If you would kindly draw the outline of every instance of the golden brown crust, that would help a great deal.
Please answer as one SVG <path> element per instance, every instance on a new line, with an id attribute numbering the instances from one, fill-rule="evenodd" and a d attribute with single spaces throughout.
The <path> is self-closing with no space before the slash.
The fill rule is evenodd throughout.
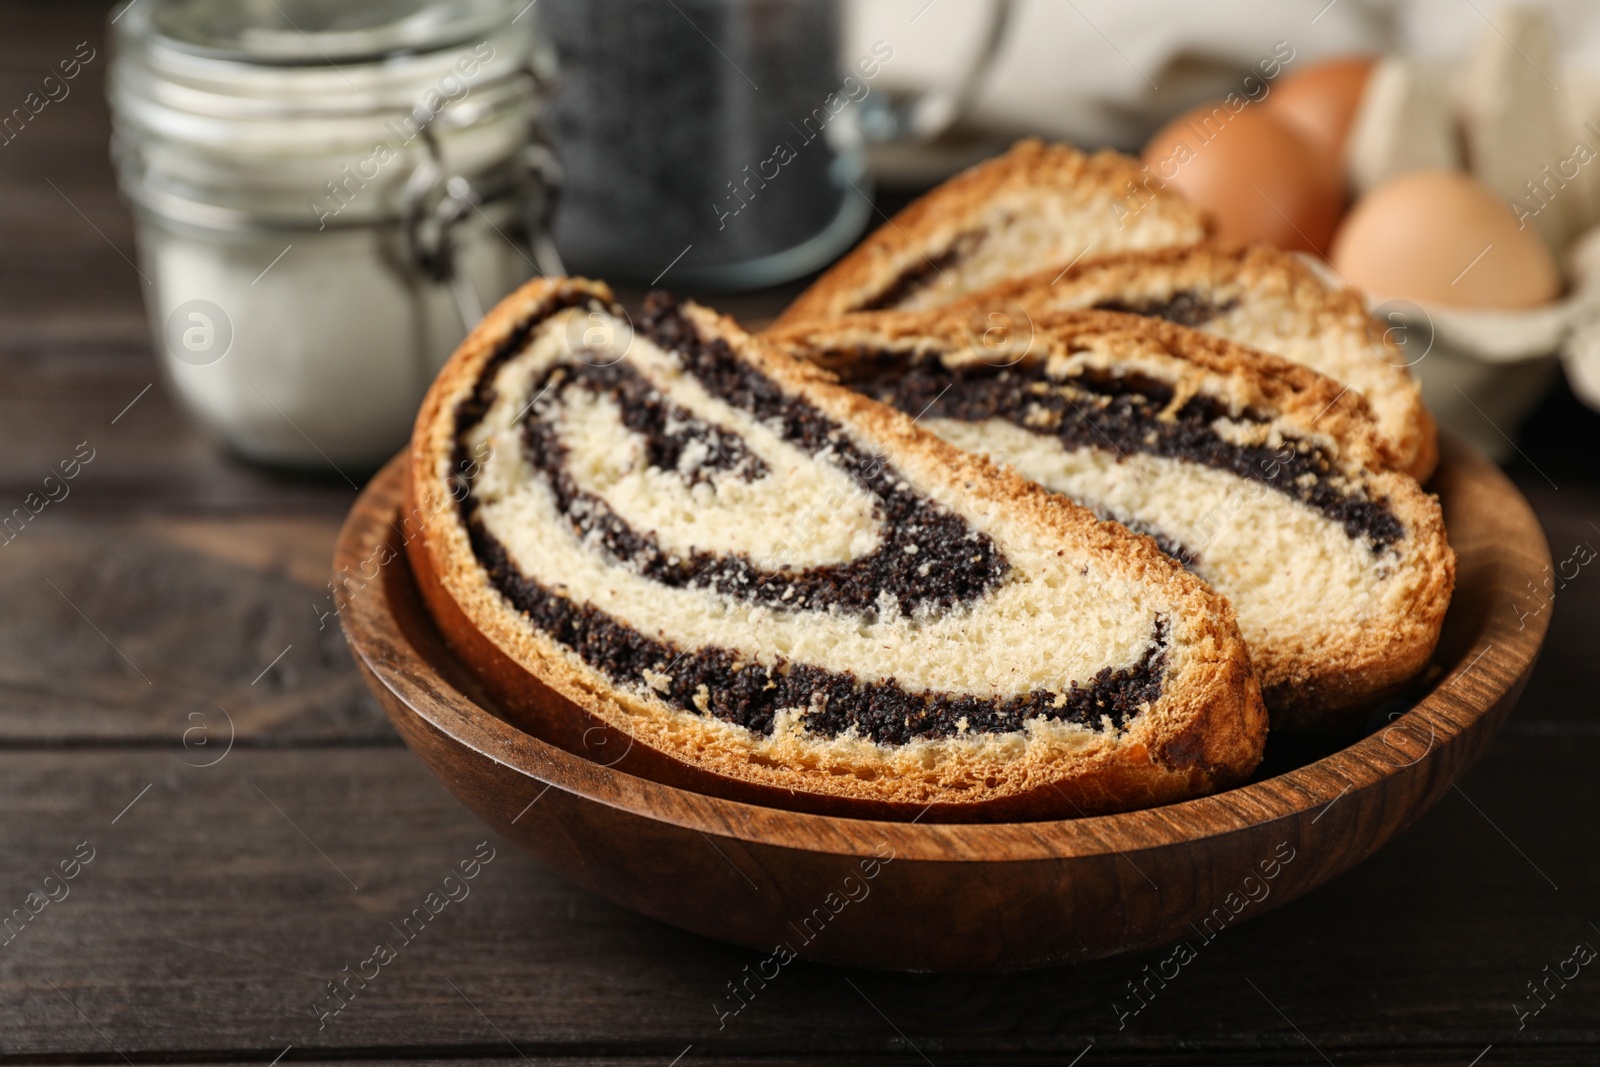
<path id="1" fill-rule="evenodd" d="M 1186 798 L 1242 781 L 1260 760 L 1266 714 L 1228 603 L 1142 539 L 978 458 L 952 448 L 914 426 L 905 416 L 836 385 L 819 368 L 755 344 L 732 321 L 691 305 L 686 310 L 700 331 L 722 337 L 772 379 L 917 470 L 919 478 L 940 470 L 946 486 L 960 486 L 974 507 L 1005 508 L 1008 523 L 1031 524 L 1152 589 L 1173 611 L 1175 661 L 1164 696 L 1122 738 L 1097 742 L 1055 761 L 1015 761 L 1003 768 L 978 762 L 964 771 L 977 774 L 977 787 L 957 788 L 960 767 L 935 769 L 952 788 L 932 787 L 922 777 L 875 781 L 695 756 L 683 736 L 705 744 L 706 721 L 645 697 L 611 688 L 603 677 L 517 617 L 491 585 L 474 556 L 447 480 L 456 435 L 455 412 L 494 351 L 520 327 L 566 296 L 588 296 L 608 304 L 610 291 L 597 283 L 560 279 L 534 281 L 506 298 L 471 334 L 441 372 L 419 412 L 410 452 L 410 488 L 423 529 L 407 548 L 426 601 L 449 645 L 519 722 L 571 750 L 610 762 L 607 753 L 628 751 L 617 767 L 708 793 L 789 808 L 884 818 L 928 816 L 951 820 L 1035 819 L 1122 810 Z M 657 728 L 667 707 L 677 744 Z"/>
<path id="2" fill-rule="evenodd" d="M 1041 203 L 1062 206 L 1067 219 L 1075 212 L 1105 213 L 1106 228 L 1094 252 L 1096 256 L 1123 248 L 1180 245 L 1203 239 L 1209 226 L 1201 211 L 1181 197 L 1149 181 L 1139 161 L 1105 149 L 1089 156 L 1068 145 L 1020 140 L 1009 152 L 981 163 L 953 177 L 902 210 L 822 275 L 785 310 L 775 325 L 783 326 L 809 319 L 826 318 L 867 307 L 909 271 L 933 268 L 963 234 L 994 225 L 985 216 L 1001 196 L 1030 193 Z M 1114 215 L 1113 205 L 1125 197 L 1136 197 L 1139 209 L 1122 217 Z M 1033 228 L 1048 225 L 1037 212 L 1026 221 Z M 1010 273 L 1032 270 L 1041 265 L 1035 260 Z"/>
<path id="3" fill-rule="evenodd" d="M 1115 359 L 1148 355 L 1152 340 L 1177 363 L 1172 380 L 1225 396 L 1234 404 L 1268 414 L 1301 434 L 1321 437 L 1337 446 L 1337 456 L 1365 482 L 1372 497 L 1387 499 L 1408 532 L 1399 546 L 1411 584 L 1404 605 L 1334 641 L 1310 642 L 1289 633 L 1251 653 L 1276 729 L 1346 728 L 1364 711 L 1394 692 L 1425 666 L 1437 641 L 1454 586 L 1455 558 L 1447 543 L 1439 502 L 1399 468 L 1395 445 L 1378 430 L 1365 399 L 1306 366 L 1261 353 L 1199 331 L 1157 319 L 1106 311 L 1042 311 L 1033 321 L 1032 339 L 1024 353 L 1008 353 L 1008 362 L 1037 361 L 1083 349 L 1089 342 Z M 945 355 L 951 363 L 980 363 L 987 358 L 969 325 L 969 308 L 957 307 L 933 313 L 897 312 L 861 313 L 791 326 L 764 335 L 774 345 L 841 371 L 873 350 Z"/>

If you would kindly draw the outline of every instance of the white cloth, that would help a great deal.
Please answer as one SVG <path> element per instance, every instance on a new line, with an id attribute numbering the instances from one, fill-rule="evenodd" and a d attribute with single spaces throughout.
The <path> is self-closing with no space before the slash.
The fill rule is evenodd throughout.
<path id="1" fill-rule="evenodd" d="M 1282 41 L 1295 51 L 1289 71 L 1318 59 L 1357 52 L 1402 51 L 1430 58 L 1464 57 L 1501 7 L 1492 0 L 1034 0 L 1019 0 L 995 67 L 967 115 L 967 122 L 1007 136 L 1029 133 L 1089 145 L 1135 148 L 1162 122 L 1186 106 L 1227 93 Z M 884 69 L 884 85 L 905 91 L 952 83 L 976 49 L 993 3 L 986 0 L 851 0 L 847 22 L 847 55 L 865 52 L 875 40 L 887 41 L 896 53 Z M 1600 71 L 1600 3 L 1595 0 L 1542 0 L 1553 16 L 1564 67 Z"/>

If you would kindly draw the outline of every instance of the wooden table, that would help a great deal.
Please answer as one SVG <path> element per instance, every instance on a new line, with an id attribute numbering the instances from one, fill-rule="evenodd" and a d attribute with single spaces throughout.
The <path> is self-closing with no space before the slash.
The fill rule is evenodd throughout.
<path id="1" fill-rule="evenodd" d="M 1312 896 L 1237 927 L 1119 1027 L 1119 1006 L 1159 953 L 1055 971 L 993 976 L 894 975 L 795 965 L 724 1026 L 714 1006 L 755 955 L 668 929 L 572 887 L 482 828 L 401 746 L 358 680 L 337 629 L 317 627 L 334 533 L 354 491 L 339 480 L 278 477 L 231 462 L 195 433 L 155 375 L 128 217 L 114 190 L 106 155 L 101 6 L 0 3 L 0 104 L 8 109 L 81 39 L 101 50 L 67 100 L 49 106 L 0 156 L 0 512 L 7 513 L 85 441 L 95 456 L 72 486 L 0 549 L 0 915 L 22 909 L 0 936 L 0 1062 L 386 1060 L 583 1064 L 931 1062 L 1296 1063 L 1595 1064 L 1600 1055 L 1600 966 L 1589 966 L 1525 1020 L 1513 1009 L 1583 941 L 1600 948 L 1600 722 L 1595 713 L 1600 573 L 1585 569 L 1561 596 L 1543 659 L 1521 705 L 1487 757 L 1444 802 L 1377 856 Z M 1600 421 L 1558 390 L 1524 434 L 1514 474 L 1538 509 L 1558 561 L 1579 542 L 1600 543 Z M 334 981 L 485 841 L 495 856 L 471 888 L 322 1026 Z M 782 299 L 769 293 L 729 308 L 758 316 Z M 65 862 L 75 878 L 45 880 Z"/>

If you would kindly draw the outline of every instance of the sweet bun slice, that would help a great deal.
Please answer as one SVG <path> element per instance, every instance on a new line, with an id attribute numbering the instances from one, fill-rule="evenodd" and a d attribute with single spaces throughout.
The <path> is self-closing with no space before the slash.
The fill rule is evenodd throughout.
<path id="1" fill-rule="evenodd" d="M 425 398 L 411 443 L 412 561 L 428 604 L 449 643 L 521 725 L 548 739 L 648 777 L 713 794 L 793 809 L 888 818 L 1031 819 L 1123 810 L 1191 797 L 1243 780 L 1261 758 L 1266 715 L 1228 604 L 1148 542 L 919 429 L 910 418 L 833 383 L 824 371 L 772 350 L 709 310 L 656 297 L 632 326 L 603 284 L 566 279 L 532 282 L 503 301 L 456 351 Z"/>
<path id="2" fill-rule="evenodd" d="M 1189 326 L 1308 366 L 1364 395 L 1383 434 L 1394 445 L 1400 468 L 1425 481 L 1437 463 L 1436 427 L 1421 400 L 1419 387 L 1405 366 L 1416 359 L 1370 316 L 1358 291 L 1330 286 L 1298 256 L 1269 247 L 1207 242 L 1186 247 L 1123 253 L 1084 260 L 1063 270 L 1059 265 L 971 295 L 950 308 L 981 318 L 985 313 L 1014 307 L 1031 316 L 1066 310 L 1099 308 L 1149 316 Z"/>
<path id="3" fill-rule="evenodd" d="M 940 307 L 968 293 L 1053 264 L 1064 265 L 1081 256 L 1190 244 L 1205 238 L 1208 227 L 1199 209 L 1155 181 L 1138 161 L 1106 149 L 1089 156 L 1067 145 L 1030 140 L 1019 141 L 1008 153 L 977 165 L 936 187 L 875 231 L 803 292 L 778 319 L 778 325 L 866 310 L 916 310 Z"/>
<path id="4" fill-rule="evenodd" d="M 1232 601 L 1276 729 L 1344 729 L 1360 724 L 1366 710 L 1422 669 L 1434 648 L 1453 586 L 1454 564 L 1436 499 L 1388 462 L 1393 457 L 1361 398 L 1311 370 L 1163 320 L 1102 311 L 1078 311 L 1038 317 L 1031 338 L 990 351 L 961 314 L 862 313 L 831 323 L 813 322 L 769 336 L 773 343 L 817 360 L 861 392 L 921 417 L 918 423 L 966 449 L 986 454 L 1040 484 L 1148 536 Z"/>

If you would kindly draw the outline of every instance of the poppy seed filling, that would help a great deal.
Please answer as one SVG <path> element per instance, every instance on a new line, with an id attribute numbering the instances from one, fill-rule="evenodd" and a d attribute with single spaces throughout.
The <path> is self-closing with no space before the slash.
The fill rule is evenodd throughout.
<path id="1" fill-rule="evenodd" d="M 888 282 L 878 295 L 865 301 L 851 310 L 866 311 L 885 310 L 897 308 L 939 279 L 946 270 L 955 268 L 974 254 L 983 243 L 986 235 L 983 230 L 964 232 L 957 236 L 946 249 L 930 258 L 922 257 L 910 264 Z"/>
<path id="2" fill-rule="evenodd" d="M 1213 425 L 1220 419 L 1261 424 L 1271 420 L 1256 412 L 1232 412 L 1218 398 L 1196 393 L 1174 411 L 1168 411 L 1175 394 L 1171 385 L 1148 377 L 1083 374 L 1052 378 L 1041 359 L 1003 368 L 985 365 L 953 368 L 937 357 L 920 358 L 884 353 L 867 355 L 852 364 L 851 387 L 909 413 L 968 422 L 1001 419 L 1037 434 L 1056 437 L 1068 449 L 1091 448 L 1123 454 L 1144 453 L 1195 463 L 1262 484 L 1308 506 L 1341 525 L 1347 537 L 1364 540 L 1373 552 L 1391 549 L 1405 537 L 1405 529 L 1385 498 L 1373 499 L 1344 477 L 1329 452 L 1309 441 L 1285 439 L 1284 446 L 1244 445 L 1225 439 Z M 1175 542 L 1165 541 L 1162 549 L 1186 564 L 1195 558 Z"/>
<path id="3" fill-rule="evenodd" d="M 558 511 L 585 545 L 663 586 L 700 589 L 789 611 L 849 612 L 870 624 L 887 596 L 905 613 L 953 611 L 983 598 L 1004 580 L 1010 566 L 992 540 L 955 514 L 911 488 L 883 458 L 866 453 L 832 420 L 743 361 L 719 338 L 706 339 L 669 299 L 653 294 L 637 327 L 639 334 L 670 354 L 707 392 L 768 425 L 819 462 L 836 463 L 872 500 L 882 533 L 878 547 L 846 563 L 766 570 L 741 554 L 666 553 L 651 532 L 634 529 L 600 498 L 581 489 L 565 466 L 569 453 L 560 436 L 562 403 L 571 389 L 606 396 L 619 407 L 624 425 L 642 440 L 649 464 L 692 481 L 722 475 L 750 481 L 770 474 L 766 465 L 735 432 L 683 413 L 633 366 L 557 360 L 529 383 L 530 402 L 520 425 L 524 458 L 550 489 Z M 557 592 L 522 572 L 481 517 L 471 491 L 457 495 L 473 551 L 491 583 L 527 621 L 620 685 L 645 689 L 678 708 L 772 735 L 780 711 L 799 710 L 809 733 L 829 738 L 851 733 L 887 746 L 974 733 L 1014 733 L 1036 717 L 1118 730 L 1163 692 L 1168 641 L 1166 621 L 1158 618 L 1151 644 L 1131 667 L 1101 669 L 1089 683 L 1004 697 L 907 689 L 892 677 L 879 682 L 805 663 L 761 664 L 727 647 L 686 648 L 641 630 L 593 605 Z M 500 366 L 523 349 L 540 322 L 564 308 L 588 301 L 555 302 L 517 329 L 488 360 L 472 392 L 456 410 L 455 471 L 471 471 L 466 437 L 494 404 L 493 378 Z M 688 471 L 679 470 L 690 436 L 707 444 L 705 458 Z"/>
<path id="4" fill-rule="evenodd" d="M 1101 301 L 1093 305 L 1094 309 L 1112 311 L 1159 319 L 1193 328 L 1202 326 L 1215 318 L 1235 310 L 1239 304 L 1236 298 L 1218 302 L 1193 289 L 1177 290 L 1164 299 L 1126 301 L 1114 298 Z"/>
<path id="5" fill-rule="evenodd" d="M 831 462 L 848 473 L 859 488 L 873 498 L 883 534 L 876 549 L 844 564 L 765 570 L 741 554 L 719 555 L 696 550 L 675 554 L 663 551 L 653 533 L 633 529 L 598 496 L 581 491 L 566 468 L 567 450 L 561 440 L 559 412 L 565 390 L 584 389 L 607 392 L 626 411 L 628 404 L 675 407 L 635 370 L 621 363 L 601 368 L 580 364 L 555 363 L 530 390 L 543 401 L 530 405 L 523 424 L 524 456 L 549 481 L 560 511 L 584 538 L 592 538 L 611 559 L 631 566 L 651 580 L 673 588 L 710 588 L 723 595 L 757 601 L 782 609 L 833 608 L 872 617 L 885 593 L 908 615 L 920 609 L 948 609 L 977 600 L 1000 582 L 1009 567 L 991 540 L 957 516 L 909 488 L 882 458 L 865 453 L 819 411 L 787 395 L 744 363 L 720 339 L 690 350 L 680 329 L 673 344 L 656 343 L 679 356 L 685 368 L 714 395 L 764 420 L 781 420 L 783 437 L 822 462 Z M 717 456 L 719 466 L 751 481 L 751 464 L 731 458 L 738 455 L 765 467 L 736 434 L 701 423 L 709 437 L 734 450 Z M 644 438 L 651 461 L 672 452 L 672 442 L 659 429 L 664 420 L 625 416 L 623 421 Z"/>

